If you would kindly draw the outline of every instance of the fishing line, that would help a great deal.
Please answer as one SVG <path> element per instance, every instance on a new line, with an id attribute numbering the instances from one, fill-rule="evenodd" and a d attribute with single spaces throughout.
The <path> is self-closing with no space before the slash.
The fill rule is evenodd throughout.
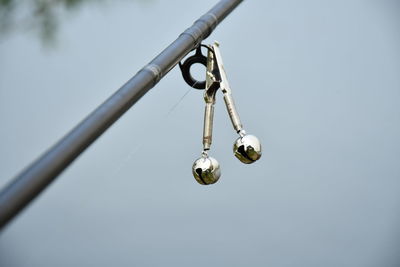
<path id="1" fill-rule="evenodd" d="M 158 131 L 158 129 L 163 128 L 167 121 L 165 119 L 169 118 L 169 117 L 176 109 L 179 105 L 186 97 L 192 89 L 193 88 L 189 88 L 178 100 L 168 111 L 165 116 L 159 119 L 160 123 L 155 124 L 156 128 L 151 131 L 149 130 L 150 126 L 148 126 L 146 130 L 145 130 L 141 132 L 146 134 L 147 138 L 145 138 L 144 139 L 154 139 L 153 137 L 156 133 L 160 133 L 162 131 Z M 120 161 L 120 164 L 118 164 L 114 171 L 111 172 L 111 176 L 114 177 L 119 174 L 122 169 L 130 162 L 131 162 L 134 157 L 137 153 L 143 146 L 145 142 L 141 142 L 137 147 L 131 149 L 129 153 L 125 156 L 123 160 Z M 147 133 L 152 133 L 150 136 Z M 143 139 L 143 138 L 139 138 L 140 140 L 144 140 Z"/>
<path id="2" fill-rule="evenodd" d="M 178 102 L 174 105 L 172 107 L 167 113 L 165 117 L 166 118 L 170 117 L 169 116 L 179 105 L 192 89 L 193 88 L 189 88 L 178 101 Z"/>
<path id="3" fill-rule="evenodd" d="M 148 125 L 145 130 L 141 131 L 141 135 L 147 134 L 144 136 L 139 136 L 131 140 L 144 140 L 153 139 L 154 135 L 161 132 L 156 129 L 163 128 L 167 121 L 166 121 L 179 105 L 187 96 L 192 89 L 193 88 L 189 88 L 171 107 L 168 111 L 165 116 L 158 118 L 159 123 L 155 124 L 157 125 L 153 131 L 149 131 L 152 126 Z M 112 168 L 111 172 L 106 172 L 106 177 L 103 176 L 103 180 L 100 184 L 105 184 L 104 182 L 112 178 L 117 177 L 121 172 L 129 163 L 133 161 L 134 158 L 146 142 L 141 142 L 140 144 L 130 149 L 130 150 L 122 160 L 118 161 L 114 168 Z M 83 199 L 81 203 L 81 208 L 88 206 L 94 199 L 90 198 L 88 194 L 86 199 Z M 109 186 L 103 186 L 101 190 L 96 190 L 97 194 L 101 194 L 101 191 L 110 190 Z M 149 132 L 153 134 L 148 135 Z M 135 144 L 130 144 L 133 146 Z"/>
<path id="4" fill-rule="evenodd" d="M 120 163 L 112 173 L 112 177 L 118 174 L 132 159 L 138 151 L 143 145 L 143 143 L 137 147 L 131 150 L 128 154 Z M 181 103 L 186 97 L 192 89 L 198 82 L 197 80 L 196 83 L 184 93 L 172 107 L 171 107 L 163 118 L 162 123 L 157 123 L 158 127 L 162 126 L 166 123 L 165 119 L 169 118 L 169 117 Z M 160 132 L 158 131 L 147 131 L 148 129 L 147 130 L 143 132 L 149 133 L 148 132 L 154 133 L 155 132 Z"/>

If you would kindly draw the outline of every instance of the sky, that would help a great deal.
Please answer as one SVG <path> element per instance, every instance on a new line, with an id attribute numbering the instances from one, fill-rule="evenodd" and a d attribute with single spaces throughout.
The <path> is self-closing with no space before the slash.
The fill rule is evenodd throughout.
<path id="1" fill-rule="evenodd" d="M 179 68 L 175 68 L 94 143 L 0 234 L 0 267 L 47 266 L 211 266 L 338 267 L 392 267 L 400 265 L 400 49 L 400 5 L 395 1 L 359 0 L 343 1 L 292 0 L 274 1 L 247 0 L 221 23 L 205 43 L 218 40 L 234 99 L 246 131 L 257 136 L 262 141 L 263 157 L 252 165 L 241 164 L 233 155 L 232 147 L 237 135 L 233 129 L 223 103 L 221 91 L 217 94 L 213 144 L 210 155 L 219 161 L 223 175 L 215 185 L 200 186 L 191 175 L 192 162 L 201 155 L 204 100 L 202 91 L 189 88 L 182 79 Z M 45 46 L 34 32 L 16 32 L 0 41 L 0 187 L 4 185 L 99 105 L 215 4 L 215 0 L 193 1 L 175 0 L 169 1 L 153 0 L 149 1 L 117 1 L 110 3 L 85 5 L 74 13 L 63 16 L 53 46 Z"/>

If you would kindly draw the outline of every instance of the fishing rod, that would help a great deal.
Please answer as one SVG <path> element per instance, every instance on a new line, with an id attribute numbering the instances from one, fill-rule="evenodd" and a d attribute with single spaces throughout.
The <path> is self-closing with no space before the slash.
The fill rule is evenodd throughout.
<path id="1" fill-rule="evenodd" d="M 154 86 L 174 67 L 190 52 L 199 46 L 203 40 L 209 36 L 219 23 L 227 17 L 243 0 L 221 0 L 205 14 L 195 21 L 193 25 L 180 34 L 178 38 L 174 41 L 111 96 L 53 146 L 27 167 L 0 191 L 0 229 L 2 229 L 33 200 L 65 169 L 86 149 L 131 107 Z"/>

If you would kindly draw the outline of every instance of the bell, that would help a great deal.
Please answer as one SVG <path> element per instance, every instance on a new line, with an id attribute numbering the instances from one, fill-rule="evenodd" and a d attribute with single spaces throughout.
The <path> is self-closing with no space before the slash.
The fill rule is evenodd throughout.
<path id="1" fill-rule="evenodd" d="M 202 157 L 196 160 L 193 165 L 192 169 L 193 175 L 198 183 L 202 184 L 203 185 L 207 185 L 216 183 L 219 179 L 221 175 L 220 166 L 217 160 L 211 157 L 206 156 L 208 157 Z"/>
<path id="2" fill-rule="evenodd" d="M 189 58 L 182 64 L 180 64 L 182 73 L 185 80 L 190 86 L 200 89 L 205 89 L 204 94 L 204 99 L 206 104 L 204 113 L 203 136 L 203 150 L 202 157 L 196 160 L 192 167 L 192 172 L 197 182 L 204 185 L 213 184 L 217 182 L 221 175 L 220 164 L 213 158 L 208 156 L 212 142 L 213 121 L 214 113 L 214 107 L 216 100 L 216 93 L 218 89 L 221 89 L 228 114 L 231 120 L 234 129 L 240 136 L 236 141 L 233 148 L 235 156 L 242 162 L 248 164 L 253 163 L 261 157 L 261 144 L 257 137 L 246 134 L 235 106 L 231 91 L 224 68 L 218 42 L 215 42 L 213 45 L 205 46 L 208 50 L 207 58 L 201 54 L 201 47 L 199 46 L 196 51 L 196 55 Z M 203 82 L 195 81 L 190 74 L 190 67 L 196 63 L 200 63 L 206 66 L 206 80 Z"/>
<path id="3" fill-rule="evenodd" d="M 246 164 L 250 164 L 256 161 L 260 158 L 262 154 L 261 149 L 261 144 L 257 137 L 253 135 L 244 135 L 243 137 L 239 137 L 234 144 L 233 148 L 234 154 L 240 161 Z"/>

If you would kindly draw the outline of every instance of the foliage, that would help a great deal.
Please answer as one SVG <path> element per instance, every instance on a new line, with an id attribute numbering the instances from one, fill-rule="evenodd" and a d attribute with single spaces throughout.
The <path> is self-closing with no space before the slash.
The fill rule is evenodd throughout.
<path id="1" fill-rule="evenodd" d="M 58 26 L 61 14 L 65 12 L 68 12 L 88 2 L 98 2 L 103 0 L 25 0 L 27 1 L 19 0 L 0 0 L 0 38 L 13 31 L 28 30 L 33 30 L 38 31 L 42 38 L 46 41 L 52 40 Z"/>

